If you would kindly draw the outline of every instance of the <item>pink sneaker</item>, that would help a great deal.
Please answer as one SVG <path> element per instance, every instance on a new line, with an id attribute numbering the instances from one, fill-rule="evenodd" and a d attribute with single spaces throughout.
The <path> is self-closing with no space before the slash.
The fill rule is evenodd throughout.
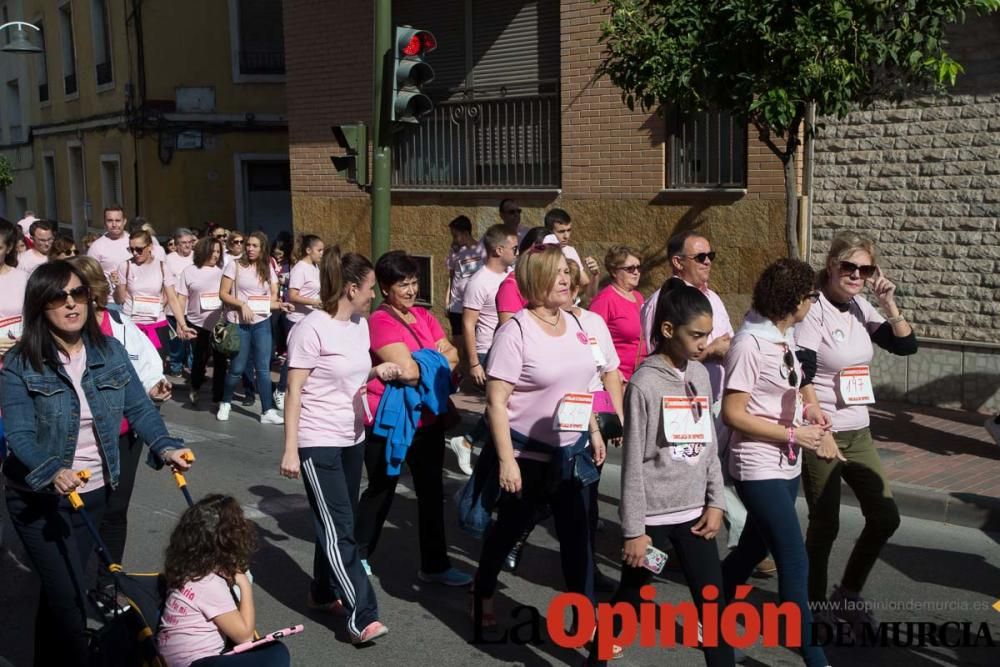
<path id="1" fill-rule="evenodd" d="M 360 635 L 351 640 L 354 645 L 368 643 L 387 634 L 389 632 L 388 628 L 378 621 L 374 621 L 367 626 L 361 633 Z"/>

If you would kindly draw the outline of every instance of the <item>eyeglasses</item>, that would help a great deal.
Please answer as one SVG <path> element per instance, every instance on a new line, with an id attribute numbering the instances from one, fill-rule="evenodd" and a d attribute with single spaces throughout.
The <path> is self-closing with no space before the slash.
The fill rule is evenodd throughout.
<path id="1" fill-rule="evenodd" d="M 709 261 L 713 261 L 716 259 L 717 253 L 714 251 L 699 253 L 692 255 L 678 255 L 681 257 L 694 260 L 698 263 L 705 264 L 707 259 Z"/>
<path id="2" fill-rule="evenodd" d="M 844 274 L 853 275 L 856 271 L 862 279 L 868 279 L 874 276 L 877 270 L 877 265 L 861 265 L 847 261 L 840 261 L 840 269 Z"/>
<path id="3" fill-rule="evenodd" d="M 630 274 L 638 274 L 641 270 L 641 265 L 635 264 L 636 265 L 619 266 L 618 269 L 626 272 Z"/>
<path id="4" fill-rule="evenodd" d="M 794 366 L 794 357 L 792 351 L 786 348 L 783 357 L 783 363 L 788 373 L 787 377 L 790 387 L 794 388 L 798 388 L 799 384 L 799 378 Z"/>
<path id="5" fill-rule="evenodd" d="M 245 242 L 244 241 L 243 239 L 233 239 L 229 241 L 230 245 L 241 245 Z"/>
<path id="6" fill-rule="evenodd" d="M 139 246 L 140 247 L 133 246 L 129 246 L 130 253 L 135 254 L 141 254 L 149 245 Z"/>
<path id="7" fill-rule="evenodd" d="M 62 291 L 57 295 L 48 300 L 46 308 L 52 310 L 65 306 L 71 298 L 74 304 L 85 304 L 90 300 L 91 291 L 89 286 L 81 285 L 67 291 Z"/>

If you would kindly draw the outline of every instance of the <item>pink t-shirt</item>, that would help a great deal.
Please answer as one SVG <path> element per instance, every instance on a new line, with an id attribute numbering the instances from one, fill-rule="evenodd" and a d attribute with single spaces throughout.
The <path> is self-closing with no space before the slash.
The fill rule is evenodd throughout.
<path id="1" fill-rule="evenodd" d="M 404 343 L 411 353 L 422 348 L 434 348 L 437 341 L 447 337 L 437 320 L 429 311 L 419 307 L 409 309 L 415 319 L 407 328 L 396 317 L 384 308 L 379 308 L 369 317 L 370 339 L 370 346 L 372 353 L 372 360 L 374 364 L 382 363 L 375 353 L 381 348 L 394 343 Z M 370 414 L 374 417 L 385 386 L 376 376 L 367 383 L 367 392 Z M 426 421 L 430 417 L 426 412 L 422 419 Z M 413 332 L 420 339 L 414 338 Z"/>
<path id="2" fill-rule="evenodd" d="M 868 301 L 859 295 L 853 299 L 847 312 L 840 312 L 821 291 L 820 301 L 810 309 L 806 318 L 794 328 L 797 347 L 814 351 L 817 357 L 817 369 L 813 384 L 821 409 L 831 417 L 834 432 L 862 429 L 869 426 L 869 413 L 866 405 L 846 405 L 840 393 L 840 374 L 843 369 L 854 366 L 870 366 L 874 351 L 870 335 L 886 320 Z"/>
<path id="3" fill-rule="evenodd" d="M 233 261 L 223 269 L 223 276 L 233 279 L 236 285 L 237 299 L 248 304 L 253 296 L 263 302 L 262 297 L 271 298 L 271 284 L 277 285 L 277 277 L 275 271 L 270 267 L 270 284 L 265 284 L 260 281 L 256 266 L 243 266 L 237 261 Z M 227 311 L 227 322 L 239 323 L 239 315 L 234 308 Z M 254 324 L 267 320 L 272 314 L 268 310 L 267 314 L 255 313 Z"/>
<path id="4" fill-rule="evenodd" d="M 294 265 L 289 274 L 288 289 L 298 289 L 300 297 L 310 299 L 318 299 L 320 294 L 320 272 L 318 266 L 302 259 Z M 295 311 L 286 315 L 287 319 L 293 323 L 303 320 L 309 313 L 313 312 L 313 308 L 306 305 L 295 303 Z"/>
<path id="5" fill-rule="evenodd" d="M 584 330 L 588 334 L 588 338 L 592 337 L 596 339 L 597 345 L 606 363 L 602 365 L 597 365 L 597 357 L 591 352 L 597 371 L 589 388 L 591 392 L 604 390 L 604 386 L 601 379 L 601 375 L 618 369 L 620 365 L 620 360 L 613 343 L 612 337 L 605 322 L 599 315 L 587 310 L 580 309 L 578 316 Z"/>
<path id="6" fill-rule="evenodd" d="M 463 302 L 463 308 L 479 311 L 479 316 L 475 327 L 476 349 L 478 354 L 487 354 L 492 344 L 494 333 L 498 325 L 498 315 L 496 307 L 496 301 L 497 291 L 501 283 L 507 277 L 507 272 L 497 273 L 484 265 L 469 281 L 466 287 Z"/>
<path id="7" fill-rule="evenodd" d="M 113 240 L 105 234 L 94 241 L 86 254 L 98 261 L 107 278 L 123 262 L 128 260 L 132 257 L 129 248 L 129 240 L 127 234 L 122 234 L 118 239 Z M 113 299 L 109 294 L 109 303 L 113 303 Z"/>
<path id="8" fill-rule="evenodd" d="M 612 336 L 620 361 L 619 369 L 626 381 L 630 378 L 635 369 L 646 356 L 647 352 L 639 315 L 643 304 L 643 296 L 637 291 L 633 291 L 634 302 L 621 295 L 613 286 L 609 285 L 596 295 L 590 305 L 590 310 L 604 319 Z"/>
<path id="9" fill-rule="evenodd" d="M 48 257 L 35 251 L 34 249 L 28 249 L 18 255 L 18 264 L 17 268 L 29 275 L 40 265 L 48 262 Z"/>
<path id="10" fill-rule="evenodd" d="M 298 428 L 298 447 L 348 447 L 362 442 L 364 438 L 365 404 L 365 386 L 372 364 L 368 350 L 370 345 L 368 323 L 363 317 L 343 321 L 335 319 L 322 310 L 316 310 L 300 321 L 291 331 L 288 341 L 288 362 L 290 368 L 311 370 L 301 392 L 301 410 Z"/>
<path id="11" fill-rule="evenodd" d="M 735 337 L 725 362 L 727 376 L 726 390 L 745 392 L 750 395 L 747 405 L 747 413 L 786 427 L 793 426 L 800 416 L 795 413 L 799 408 L 797 399 L 798 389 L 790 386 L 788 370 L 783 361 L 787 347 L 748 333 L 740 333 Z M 735 479 L 743 481 L 774 479 L 793 479 L 801 473 L 801 452 L 797 446 L 794 464 L 789 461 L 787 443 L 755 441 L 734 430 L 729 445 L 729 469 Z M 800 381 L 802 376 L 801 367 L 793 353 L 792 358 L 795 371 Z"/>
<path id="12" fill-rule="evenodd" d="M 524 308 L 527 304 L 527 300 L 524 299 L 516 282 L 515 274 L 512 270 L 499 285 L 496 296 L 496 309 L 498 313 L 515 313 Z"/>
<path id="13" fill-rule="evenodd" d="M 91 476 L 82 490 L 88 492 L 104 487 L 104 464 L 95 429 L 92 412 L 82 386 L 82 378 L 87 366 L 86 348 L 82 348 L 79 352 L 69 357 L 59 353 L 65 369 L 71 380 L 80 404 L 80 417 L 79 432 L 72 467 L 73 471 L 88 470 Z"/>
<path id="14" fill-rule="evenodd" d="M 192 264 L 181 272 L 175 288 L 178 295 L 186 297 L 187 301 L 185 313 L 185 318 L 188 324 L 210 330 L 217 324 L 222 311 L 221 302 L 218 298 L 222 274 L 222 270 L 216 266 L 205 266 L 198 268 Z"/>
<path id="15" fill-rule="evenodd" d="M 709 345 L 716 339 L 725 335 L 734 336 L 734 331 L 724 304 L 718 294 L 706 287 L 700 290 L 708 299 L 712 308 L 713 324 L 713 329 L 707 340 Z M 648 350 L 652 350 L 652 332 L 660 291 L 658 288 L 646 301 L 641 310 L 643 334 L 646 341 Z M 701 362 L 709 372 L 713 395 L 712 400 L 716 402 L 721 399 L 725 378 L 725 368 L 722 360 L 708 360 Z"/>
<path id="16" fill-rule="evenodd" d="M 152 244 L 153 245 L 152 252 L 152 256 L 153 258 L 161 261 L 165 261 L 166 257 L 166 252 L 165 250 L 156 237 L 152 237 Z"/>
<path id="17" fill-rule="evenodd" d="M 127 297 L 122 307 L 123 313 L 137 324 L 151 324 L 165 320 L 164 305 L 166 301 L 164 286 L 176 287 L 176 277 L 162 262 L 153 259 L 140 265 L 130 260 L 121 264 L 117 269 L 121 283 L 126 287 Z M 142 298 L 159 298 L 159 306 L 144 302 Z"/>
<path id="18" fill-rule="evenodd" d="M 194 253 L 192 252 L 185 257 L 176 252 L 172 252 L 166 256 L 164 261 L 167 267 L 174 275 L 179 277 L 186 268 L 194 264 Z"/>
<path id="19" fill-rule="evenodd" d="M 0 319 L 9 318 L 15 316 L 21 316 L 23 312 L 25 290 L 29 274 L 4 265 L 6 271 L 0 275 Z"/>
<path id="20" fill-rule="evenodd" d="M 551 336 L 544 332 L 534 316 L 523 310 L 498 328 L 487 365 L 487 376 L 515 385 L 507 404 L 511 429 L 540 442 L 556 447 L 570 446 L 580 438 L 581 432 L 555 430 L 555 420 L 560 402 L 567 393 L 589 393 L 597 372 L 594 358 L 590 349 L 587 335 L 571 314 L 563 313 L 566 330 L 561 336 Z M 537 458 L 528 454 L 525 458 Z"/>
<path id="21" fill-rule="evenodd" d="M 449 293 L 448 312 L 461 313 L 463 309 L 463 300 L 468 281 L 483 265 L 486 259 L 486 253 L 483 245 L 479 242 L 458 248 L 452 247 L 446 259 L 446 267 L 451 277 Z"/>
<path id="22" fill-rule="evenodd" d="M 168 667 L 187 667 L 196 660 L 221 654 L 225 647 L 225 638 L 213 621 L 217 616 L 237 610 L 237 606 L 225 580 L 217 574 L 209 574 L 201 579 L 185 583 L 181 588 L 170 590 L 166 599 L 157 638 L 157 647 L 160 655 L 166 662 Z"/>

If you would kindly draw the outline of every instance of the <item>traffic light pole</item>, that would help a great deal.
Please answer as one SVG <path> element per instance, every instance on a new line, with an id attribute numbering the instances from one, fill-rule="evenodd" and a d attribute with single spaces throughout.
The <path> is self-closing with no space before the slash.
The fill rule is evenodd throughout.
<path id="1" fill-rule="evenodd" d="M 372 140 L 373 158 L 371 185 L 372 216 L 371 221 L 371 257 L 373 262 L 389 250 L 391 193 L 392 146 L 392 129 L 388 119 L 387 106 L 390 87 L 386 77 L 392 73 L 392 68 L 388 67 L 392 46 L 392 0 L 375 0 L 374 17 L 373 92 Z"/>

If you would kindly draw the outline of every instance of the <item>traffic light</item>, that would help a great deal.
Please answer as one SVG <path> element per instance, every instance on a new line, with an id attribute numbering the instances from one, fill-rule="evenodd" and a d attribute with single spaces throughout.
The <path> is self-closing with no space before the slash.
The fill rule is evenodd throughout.
<path id="1" fill-rule="evenodd" d="M 346 178 L 348 182 L 354 183 L 363 189 L 367 184 L 367 166 L 368 154 L 367 129 L 364 123 L 360 122 L 333 126 L 331 129 L 338 144 L 346 153 L 342 156 L 335 156 L 330 159 L 339 173 Z"/>
<path id="2" fill-rule="evenodd" d="M 438 43 L 431 32 L 406 26 L 397 26 L 395 30 L 393 88 L 393 93 L 390 109 L 390 120 L 394 122 L 418 123 L 420 118 L 430 113 L 433 109 L 433 104 L 428 96 L 421 91 L 420 87 L 434 79 L 434 71 L 424 59 L 425 54 L 436 49 Z"/>

